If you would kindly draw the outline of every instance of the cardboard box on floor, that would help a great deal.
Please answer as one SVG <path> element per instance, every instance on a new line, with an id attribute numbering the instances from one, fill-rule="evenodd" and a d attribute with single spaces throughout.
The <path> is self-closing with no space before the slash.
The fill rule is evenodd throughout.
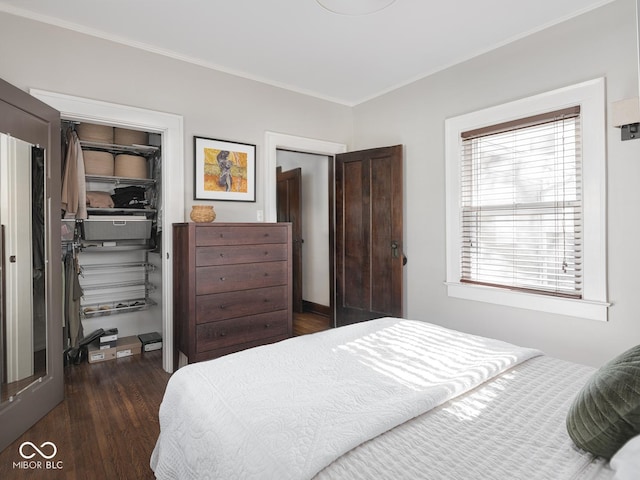
<path id="1" fill-rule="evenodd" d="M 101 349 L 99 345 L 95 342 L 88 345 L 88 363 L 97 363 L 106 361 L 111 360 L 116 358 L 116 347 L 113 347 Z"/>
<path id="2" fill-rule="evenodd" d="M 130 356 L 140 354 L 142 344 L 136 335 L 132 336 L 118 338 L 115 347 L 100 349 L 99 345 L 95 344 L 90 344 L 88 348 L 88 359 L 89 363 L 96 363 Z"/>
<path id="3" fill-rule="evenodd" d="M 120 358 L 138 354 L 140 354 L 142 345 L 139 339 L 136 335 L 131 336 L 123 337 L 117 340 L 116 351 L 116 358 Z"/>

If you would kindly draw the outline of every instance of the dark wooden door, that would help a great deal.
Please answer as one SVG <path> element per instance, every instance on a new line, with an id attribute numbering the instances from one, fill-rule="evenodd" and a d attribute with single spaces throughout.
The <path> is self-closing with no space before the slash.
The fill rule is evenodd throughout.
<path id="1" fill-rule="evenodd" d="M 385 316 L 402 317 L 403 277 L 403 147 L 399 145 L 336 155 L 335 179 L 336 211 L 336 325 L 339 326 Z"/>
<path id="2" fill-rule="evenodd" d="M 292 225 L 292 240 L 293 300 L 293 312 L 298 313 L 303 313 L 302 284 L 302 246 L 303 242 L 302 233 L 302 172 L 301 168 L 297 168 L 283 172 L 280 166 L 277 169 L 277 222 L 290 222 Z"/>

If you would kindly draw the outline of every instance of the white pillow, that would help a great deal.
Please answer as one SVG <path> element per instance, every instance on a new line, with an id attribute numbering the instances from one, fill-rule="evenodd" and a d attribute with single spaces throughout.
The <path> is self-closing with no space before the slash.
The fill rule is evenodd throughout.
<path id="1" fill-rule="evenodd" d="M 613 480 L 636 480 L 640 479 L 640 435 L 637 435 L 630 440 L 621 448 L 617 451 L 611 459 L 610 464 L 615 473 Z"/>

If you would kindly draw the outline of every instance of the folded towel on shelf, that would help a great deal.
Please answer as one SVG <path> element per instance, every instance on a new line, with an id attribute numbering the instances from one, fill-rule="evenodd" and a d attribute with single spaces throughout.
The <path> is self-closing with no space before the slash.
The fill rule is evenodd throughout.
<path id="1" fill-rule="evenodd" d="M 94 191 L 86 191 L 87 205 L 93 208 L 114 208 L 114 202 L 111 196 L 108 192 Z"/>

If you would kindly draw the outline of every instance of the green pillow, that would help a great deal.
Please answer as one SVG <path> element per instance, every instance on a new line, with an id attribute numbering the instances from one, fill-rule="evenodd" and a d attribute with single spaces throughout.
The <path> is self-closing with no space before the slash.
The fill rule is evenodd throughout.
<path id="1" fill-rule="evenodd" d="M 598 369 L 583 387 L 574 400 L 569 410 L 566 422 L 569 435 L 577 446 L 596 455 L 609 459 L 630 439 L 640 433 L 640 345 L 628 350 Z"/>

